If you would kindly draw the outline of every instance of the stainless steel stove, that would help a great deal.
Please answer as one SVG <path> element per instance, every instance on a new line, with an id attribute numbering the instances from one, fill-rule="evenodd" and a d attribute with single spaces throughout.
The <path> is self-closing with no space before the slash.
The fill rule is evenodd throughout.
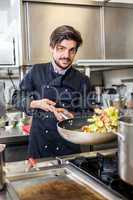
<path id="1" fill-rule="evenodd" d="M 105 188 L 110 191 L 117 196 L 117 195 L 121 197 L 123 199 L 133 200 L 133 186 L 130 185 L 121 180 L 118 174 L 118 159 L 117 152 L 114 153 L 109 155 L 105 155 L 101 153 L 97 153 L 96 155 L 91 157 L 83 156 L 78 157 L 74 158 L 69 161 L 72 165 L 76 166 L 79 170 L 86 174 L 99 184 L 103 186 Z"/>
<path id="2" fill-rule="evenodd" d="M 78 154 L 71 155 L 49 160 L 45 159 L 38 160 L 37 167 L 38 170 L 34 169 L 28 172 L 25 171 L 25 162 L 17 162 L 17 172 L 15 169 L 16 164 L 14 163 L 7 166 L 9 173 L 6 173 L 7 181 L 7 193 L 3 194 L 6 195 L 9 193 L 10 198 L 5 198 L 8 200 L 16 200 L 20 199 L 16 195 L 18 190 L 22 188 L 22 183 L 24 187 L 35 185 L 38 184 L 47 182 L 50 180 L 56 180 L 60 181 L 61 180 L 65 181 L 69 179 L 75 181 L 75 184 L 80 184 L 96 195 L 97 194 L 102 195 L 100 199 L 113 200 L 133 200 L 133 186 L 128 185 L 120 179 L 118 174 L 117 151 L 116 149 L 109 149 L 111 150 L 106 150 L 95 152 L 90 152 Z"/>
<path id="3" fill-rule="evenodd" d="M 63 190 L 64 192 L 62 193 L 66 200 L 70 199 L 77 200 L 85 199 L 88 200 L 92 199 L 99 200 L 120 200 L 124 199 L 122 196 L 116 193 L 109 190 L 101 184 L 96 180 L 95 180 L 89 175 L 85 173 L 84 173 L 71 163 L 65 163 L 67 164 L 62 164 L 54 166 L 48 167 L 46 167 L 37 171 L 30 172 L 26 173 L 19 173 L 8 177 L 7 187 L 7 191 L 10 198 L 5 198 L 8 200 L 20 200 L 21 192 L 25 192 L 28 188 L 28 191 L 32 191 L 32 194 L 36 195 L 36 199 L 38 198 L 38 194 L 44 195 L 43 194 L 42 190 L 37 194 L 33 193 L 33 189 L 35 192 L 35 186 L 40 187 L 40 183 L 44 185 L 50 183 L 59 184 L 61 189 L 60 194 Z M 77 196 L 77 193 L 73 193 L 73 191 L 77 191 L 79 192 L 83 187 L 83 189 L 80 193 L 81 197 Z M 56 192 L 56 200 L 57 199 L 63 199 L 59 197 L 58 196 L 58 192 L 55 188 L 54 195 Z M 74 187 L 73 189 L 69 188 L 69 187 L 72 183 Z M 48 199 L 54 200 L 55 198 L 45 198 Z M 65 189 L 62 188 L 65 183 Z M 52 194 L 48 192 L 48 195 Z M 74 194 L 72 198 L 71 194 L 73 194 Z M 24 198 L 26 199 L 28 200 L 28 198 Z M 66 188 L 67 185 L 67 190 Z M 28 193 L 27 191 L 26 194 Z"/>

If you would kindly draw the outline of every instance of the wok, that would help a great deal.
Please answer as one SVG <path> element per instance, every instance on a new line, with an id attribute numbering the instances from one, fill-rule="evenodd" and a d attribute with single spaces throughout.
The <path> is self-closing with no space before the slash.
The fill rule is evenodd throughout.
<path id="1" fill-rule="evenodd" d="M 113 133 L 112 132 L 108 133 L 84 133 L 81 129 L 82 126 L 87 125 L 89 124 L 88 119 L 88 117 L 78 117 L 76 118 L 70 119 L 66 119 L 62 121 L 57 123 L 57 128 L 60 135 L 65 139 L 70 142 L 77 144 L 91 144 L 89 145 L 99 144 L 103 143 L 108 142 L 116 138 L 116 135 Z"/>

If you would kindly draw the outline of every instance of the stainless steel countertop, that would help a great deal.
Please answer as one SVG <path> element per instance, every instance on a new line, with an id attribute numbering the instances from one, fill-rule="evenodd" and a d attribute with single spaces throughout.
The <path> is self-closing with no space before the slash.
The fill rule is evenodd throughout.
<path id="1" fill-rule="evenodd" d="M 0 128 L 0 143 L 2 143 L 9 144 L 18 142 L 22 141 L 26 141 L 28 140 L 28 136 L 23 134 L 20 130 L 16 128 L 12 128 L 9 126 L 8 126 L 4 128 Z"/>
<path id="2" fill-rule="evenodd" d="M 93 157 L 98 153 L 96 152 L 100 152 L 105 155 L 111 154 L 116 152 L 118 150 L 116 149 L 107 149 L 109 150 L 104 150 L 91 152 L 87 152 L 78 154 L 76 154 L 55 158 L 39 159 L 37 163 L 37 168 L 38 170 L 42 168 L 45 169 L 45 167 L 48 168 L 50 166 L 56 166 L 60 164 L 67 163 L 68 161 L 69 160 L 74 158 L 78 156 Z M 6 182 L 8 182 L 8 178 L 9 179 L 13 177 L 18 176 L 22 173 L 26 175 L 27 174 L 26 169 L 27 165 L 26 162 L 28 161 L 22 160 L 24 161 L 12 162 L 6 163 L 4 169 L 6 173 Z M 0 200 L 11 200 L 11 199 L 8 192 L 7 191 L 5 187 L 4 191 L 0 192 Z M 36 168 L 34 168 L 30 171 L 32 172 L 36 172 Z"/>
<path id="3" fill-rule="evenodd" d="M 37 160 L 37 164 L 36 167 L 39 168 L 51 166 L 67 163 L 68 161 L 69 160 L 74 159 L 76 157 L 82 157 L 80 156 L 88 157 L 92 157 L 96 156 L 97 152 L 99 152 L 105 155 L 107 155 L 115 153 L 118 150 L 116 149 L 109 149 L 105 150 L 102 150 L 90 152 L 86 152 L 82 153 L 69 155 L 65 156 L 55 157 L 57 158 L 51 157 L 40 159 Z M 25 172 L 25 171 L 27 165 L 27 161 L 25 160 L 21 161 L 13 162 L 6 163 L 5 168 L 6 173 L 6 177 L 15 176 L 13 175 L 17 174 Z M 35 168 L 31 170 L 33 171 L 37 170 L 35 169 Z"/>

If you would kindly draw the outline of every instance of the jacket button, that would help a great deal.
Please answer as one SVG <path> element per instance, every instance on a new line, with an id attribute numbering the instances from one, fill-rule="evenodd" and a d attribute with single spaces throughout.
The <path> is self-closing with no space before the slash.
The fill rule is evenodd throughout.
<path id="1" fill-rule="evenodd" d="M 45 130 L 46 135 L 48 132 L 48 130 Z"/>
<path id="2" fill-rule="evenodd" d="M 49 85 L 47 85 L 46 88 L 49 88 Z"/>
<path id="3" fill-rule="evenodd" d="M 46 149 L 49 147 L 46 145 L 43 147 Z"/>
<path id="4" fill-rule="evenodd" d="M 68 89 L 65 89 L 65 92 L 68 92 Z"/>
<path id="5" fill-rule="evenodd" d="M 56 148 L 57 152 L 59 149 L 58 145 Z"/>

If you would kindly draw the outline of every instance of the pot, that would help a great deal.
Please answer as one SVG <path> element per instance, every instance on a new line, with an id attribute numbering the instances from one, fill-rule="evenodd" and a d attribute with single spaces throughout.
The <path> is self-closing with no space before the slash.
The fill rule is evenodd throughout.
<path id="1" fill-rule="evenodd" d="M 133 116 L 125 116 L 120 118 L 119 130 L 118 145 L 118 156 L 119 162 L 118 160 L 119 168 L 119 174 L 121 179 L 129 184 L 133 185 Z"/>

